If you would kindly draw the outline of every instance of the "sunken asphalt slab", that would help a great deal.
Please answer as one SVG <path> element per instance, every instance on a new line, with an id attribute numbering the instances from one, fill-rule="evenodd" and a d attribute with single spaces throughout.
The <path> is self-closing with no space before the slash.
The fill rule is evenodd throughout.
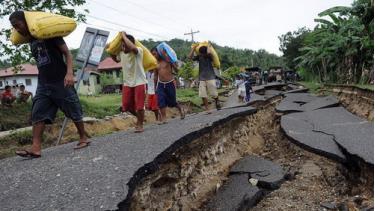
<path id="1" fill-rule="evenodd" d="M 250 155 L 243 158 L 238 161 L 234 164 L 230 170 L 230 174 L 248 174 L 252 178 L 254 178 L 264 182 L 269 183 L 276 185 L 280 185 L 285 175 L 285 173 L 281 166 L 270 161 L 257 156 Z"/>
<path id="2" fill-rule="evenodd" d="M 219 190 L 216 194 L 207 204 L 205 208 L 207 210 L 220 210 L 225 211 L 246 210 L 254 206 L 259 199 L 265 194 L 265 191 L 270 190 L 277 189 L 280 185 L 284 178 L 285 173 L 281 166 L 270 161 L 256 156 L 247 156 L 236 162 L 230 170 L 229 178 Z M 249 181 L 250 177 L 258 180 L 257 186 L 253 186 Z"/>
<path id="3" fill-rule="evenodd" d="M 1 160 L 0 195 L 1 210 L 109 210 L 118 209 L 117 205 L 121 202 L 121 209 L 127 208 L 124 201 L 143 177 L 156 171 L 160 163 L 165 162 L 175 150 L 210 131 L 215 126 L 234 118 L 255 113 L 255 109 L 251 107 L 239 107 L 213 112 L 210 116 L 202 113 L 189 116 L 184 120 L 171 120 L 167 125 L 151 125 L 146 127 L 144 133 L 136 134 L 131 131 L 114 133 L 110 135 L 91 139 L 92 143 L 89 147 L 78 151 L 73 150 L 75 143 L 66 144 L 44 150 L 42 158 L 31 160 L 25 160 L 19 157 L 14 157 Z"/>
<path id="4" fill-rule="evenodd" d="M 248 181 L 248 175 L 244 174 L 238 174 L 232 175 L 229 178 L 219 190 L 215 196 L 208 203 L 203 210 L 216 211 L 230 211 L 245 210 L 250 207 L 254 206 L 258 200 L 262 197 L 262 191 L 256 186 L 252 186 Z"/>
<path id="5" fill-rule="evenodd" d="M 374 132 L 373 128 L 373 124 L 352 114 L 342 107 L 334 107 L 332 108 L 320 109 L 312 111 L 297 113 L 286 115 L 281 118 L 281 127 L 288 136 L 297 144 L 309 150 L 343 162 L 345 162 L 348 157 L 342 153 L 344 152 L 350 155 L 358 157 L 368 163 L 373 165 L 374 155 L 373 148 L 374 150 L 373 136 Z"/>

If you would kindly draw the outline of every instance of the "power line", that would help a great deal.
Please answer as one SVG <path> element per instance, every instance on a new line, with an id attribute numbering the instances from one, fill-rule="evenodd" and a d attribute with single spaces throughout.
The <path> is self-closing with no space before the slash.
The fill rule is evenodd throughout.
<path id="1" fill-rule="evenodd" d="M 124 2 L 124 1 L 129 3 L 144 10 L 146 10 L 151 13 L 150 14 L 164 18 L 167 20 L 170 20 L 168 21 L 173 22 L 177 24 L 177 26 L 183 25 L 187 25 L 185 23 L 176 21 L 176 17 L 175 16 L 171 16 L 169 17 L 159 14 L 161 13 L 156 13 L 155 11 L 148 8 L 140 4 L 127 0 L 123 0 L 120 2 Z"/>
<path id="2" fill-rule="evenodd" d="M 90 17 L 94 19 L 108 23 L 122 27 L 130 29 L 136 31 L 146 34 L 153 36 L 158 37 L 162 39 L 167 39 L 168 41 L 168 38 L 164 36 L 160 36 L 160 35 L 148 32 L 132 27 L 124 25 L 114 22 L 101 18 L 97 17 L 87 14 L 86 16 Z"/>
<path id="3" fill-rule="evenodd" d="M 122 11 L 118 9 L 104 4 L 95 0 L 91 0 L 95 3 L 102 6 L 112 10 L 122 15 L 126 15 L 141 21 L 147 23 L 151 23 L 149 24 L 155 25 L 168 30 L 173 32 L 177 30 L 178 31 L 180 30 L 176 29 L 172 29 L 164 26 L 158 23 L 147 20 L 147 21 L 130 14 L 128 12 Z"/>

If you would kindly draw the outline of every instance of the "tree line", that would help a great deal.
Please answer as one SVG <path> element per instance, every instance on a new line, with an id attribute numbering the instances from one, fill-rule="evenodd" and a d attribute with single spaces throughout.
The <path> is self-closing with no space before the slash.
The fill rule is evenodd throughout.
<path id="1" fill-rule="evenodd" d="M 288 32 L 279 37 L 280 43 L 280 50 L 282 51 L 287 67 L 298 70 L 301 76 L 306 80 L 314 80 L 326 83 L 350 83 L 352 84 L 373 82 L 373 54 L 374 44 L 373 40 L 374 34 L 374 7 L 373 0 L 355 0 L 350 7 L 339 6 L 327 9 L 318 14 L 319 17 L 314 20 L 318 24 L 312 31 L 304 27 L 292 32 Z"/>

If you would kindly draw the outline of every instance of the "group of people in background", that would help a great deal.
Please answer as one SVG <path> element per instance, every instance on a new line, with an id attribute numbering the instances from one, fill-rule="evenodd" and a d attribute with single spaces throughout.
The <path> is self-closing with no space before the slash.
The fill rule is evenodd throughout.
<path id="1" fill-rule="evenodd" d="M 21 85 L 9 86 L 11 85 L 6 85 L 4 91 L 1 93 L 0 98 L 1 104 L 4 106 L 11 107 L 14 102 L 21 103 L 26 103 L 31 97 L 32 99 L 32 93 L 26 90 L 24 85 L 22 83 Z"/>
<path id="2" fill-rule="evenodd" d="M 146 108 L 154 112 L 156 120 L 161 124 L 167 124 L 167 109 L 168 107 L 177 109 L 180 114 L 181 119 L 185 119 L 185 112 L 182 106 L 177 102 L 176 93 L 176 82 L 174 73 L 179 71 L 177 63 L 171 63 L 163 58 L 158 52 L 156 48 L 151 49 L 151 52 L 158 62 L 157 68 L 149 71 L 146 73 L 142 65 L 143 59 L 143 48 L 135 46 L 135 38 L 131 35 L 122 32 L 123 45 L 119 55 L 112 55 L 113 60 L 121 63 L 123 72 L 122 105 L 122 112 L 129 112 L 137 117 L 135 132 L 139 133 L 144 131 L 143 127 L 146 97 L 147 92 L 147 106 Z M 189 55 L 189 58 L 199 63 L 199 96 L 202 98 L 205 109 L 208 114 L 211 113 L 208 104 L 208 97 L 210 96 L 214 99 L 216 109 L 220 109 L 220 105 L 216 85 L 216 75 L 212 63 L 212 55 L 208 47 L 200 47 L 199 51 L 200 55 L 194 55 L 195 48 L 192 49 Z"/>

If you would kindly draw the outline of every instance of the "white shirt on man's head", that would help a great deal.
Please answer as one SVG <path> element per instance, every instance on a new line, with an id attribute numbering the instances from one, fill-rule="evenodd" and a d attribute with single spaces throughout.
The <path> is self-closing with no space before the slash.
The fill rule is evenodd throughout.
<path id="1" fill-rule="evenodd" d="M 143 49 L 139 47 L 137 47 L 138 51 L 137 55 L 132 52 L 125 54 L 122 50 L 119 55 L 120 57 L 123 74 L 123 84 L 126 86 L 130 87 L 134 87 L 140 85 L 147 84 L 147 81 L 143 65 Z"/>

